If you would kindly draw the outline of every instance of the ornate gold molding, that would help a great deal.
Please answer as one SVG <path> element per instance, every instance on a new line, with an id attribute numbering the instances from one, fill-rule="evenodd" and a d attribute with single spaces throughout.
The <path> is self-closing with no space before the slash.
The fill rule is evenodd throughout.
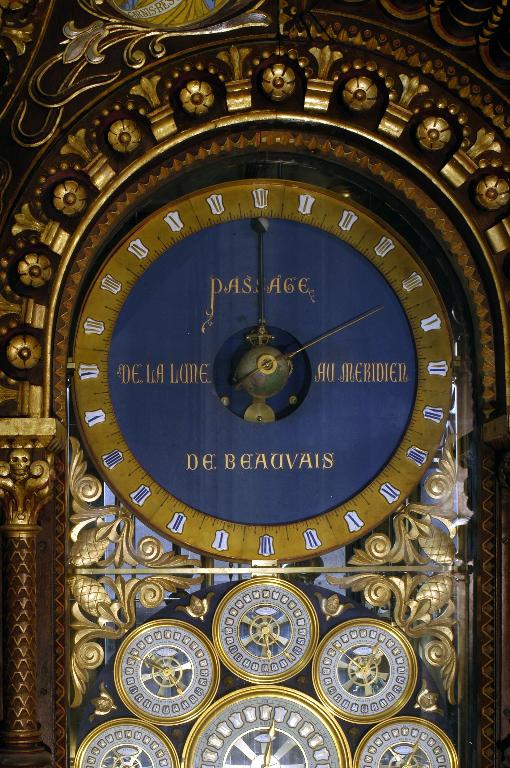
<path id="1" fill-rule="evenodd" d="M 501 304 L 505 341 L 510 335 L 502 262 L 489 253 L 494 231 L 510 202 L 510 186 L 505 178 L 510 167 L 501 150 L 505 143 L 492 131 L 478 126 L 474 117 L 463 112 L 461 99 L 454 103 L 435 89 L 428 73 L 426 83 L 409 69 L 392 76 L 376 51 L 353 61 L 347 58 L 345 45 L 305 46 L 257 45 L 247 48 L 232 46 L 191 57 L 189 63 L 175 62 L 171 80 L 155 73 L 123 86 L 122 100 L 71 132 L 54 147 L 59 159 L 42 171 L 35 189 L 27 189 L 10 228 L 16 242 L 8 250 L 5 294 L 22 304 L 18 322 L 8 317 L 8 333 L 0 343 L 6 345 L 6 375 L 18 382 L 18 410 L 25 414 L 49 413 L 49 374 L 51 338 L 46 332 L 41 346 L 41 328 L 52 326 L 61 280 L 83 234 L 115 197 L 117 189 L 140 178 L 140 174 L 170 152 L 173 157 L 186 147 L 186 154 L 174 161 L 176 172 L 190 166 L 191 143 L 208 143 L 212 149 L 199 149 L 202 160 L 215 154 L 223 140 L 214 138 L 223 130 L 238 131 L 278 123 L 285 137 L 285 126 L 298 122 L 315 132 L 318 151 L 338 155 L 328 134 L 341 132 L 373 144 L 375 152 L 392 152 L 395 162 L 408 165 L 433 187 L 438 200 L 456 210 L 478 239 L 479 250 L 488 267 Z M 486 415 L 494 410 L 496 381 L 490 319 L 486 299 L 480 300 L 482 279 L 474 273 L 462 246 L 456 245 L 452 255 L 459 261 L 469 288 L 475 293 L 474 302 L 480 321 L 480 350 L 483 360 Z M 437 201 L 421 208 L 430 222 L 437 221 Z M 510 345 L 506 344 L 507 396 L 510 400 Z M 405 196 L 412 186 L 402 172 L 398 192 Z M 370 161 L 363 170 L 375 176 L 383 164 Z M 379 181 L 387 185 L 387 173 L 379 172 Z M 389 103 L 383 114 L 373 105 Z M 442 154 L 441 165 L 434 159 L 439 150 Z M 46 307 L 50 286 L 53 296 Z M 199 109 L 192 99 L 201 101 Z"/>
<path id="2" fill-rule="evenodd" d="M 392 28 L 397 36 L 409 34 L 405 23 L 428 20 L 436 37 L 435 44 L 438 49 L 444 42 L 462 52 L 473 48 L 490 75 L 505 80 L 510 79 L 510 68 L 508 18 L 508 0 L 476 4 L 467 0 L 432 0 L 412 5 L 406 0 L 377 0 L 377 4 L 394 19 Z M 356 22 L 366 41 L 368 37 L 365 24 L 371 23 L 383 26 L 370 9 L 368 0 L 347 0 L 343 2 L 324 0 L 319 3 L 311 3 L 307 0 L 284 0 L 281 7 L 280 28 L 292 38 L 306 37 L 313 39 L 333 40 L 338 32 L 337 17 L 342 16 L 354 26 Z M 393 48 L 399 48 L 399 56 L 405 55 L 405 47 L 393 44 Z M 353 3 L 358 13 L 354 12 Z M 429 39 L 427 44 L 432 47 Z"/>
<path id="3" fill-rule="evenodd" d="M 171 42 L 183 38 L 192 38 L 198 35 L 212 37 L 237 30 L 264 29 L 270 25 L 271 19 L 265 12 L 257 10 L 261 3 L 255 1 L 253 9 L 208 26 L 168 30 L 149 27 L 115 14 L 111 7 L 100 0 L 78 0 L 78 4 L 90 19 L 90 24 L 80 28 L 73 19 L 63 25 L 64 47 L 41 64 L 30 77 L 29 88 L 30 99 L 20 100 L 12 125 L 12 135 L 21 146 L 40 146 L 53 136 L 63 117 L 64 107 L 84 93 L 109 87 L 119 81 L 123 73 L 122 66 L 131 71 L 141 69 L 148 63 L 172 54 Z M 30 121 L 30 100 L 47 111 L 46 119 L 39 130 L 34 133 L 29 131 Z M 109 71 L 93 74 L 89 68 L 111 61 L 113 51 L 116 47 L 121 53 L 122 67 L 114 69 L 106 64 Z M 248 4 L 248 0 L 236 0 L 235 5 Z"/>
<path id="4" fill-rule="evenodd" d="M 87 689 L 90 671 L 99 667 L 105 658 L 101 641 L 108 639 L 120 639 L 135 624 L 137 599 L 145 608 L 155 608 L 163 602 L 165 594 L 188 588 L 202 580 L 201 576 L 179 576 L 178 568 L 199 565 L 199 561 L 188 558 L 166 550 L 162 541 L 152 536 L 143 537 L 135 546 L 135 527 L 130 513 L 121 506 L 98 507 L 94 505 L 102 493 L 102 484 L 95 476 L 88 474 L 83 452 L 76 438 L 71 438 L 71 451 L 69 475 L 69 486 L 72 499 L 71 538 L 70 565 L 80 571 L 67 579 L 72 600 L 71 611 L 72 646 L 71 655 L 71 677 L 73 685 L 72 707 L 79 706 Z M 142 578 L 133 577 L 125 580 L 122 575 L 108 576 L 108 567 L 120 568 L 125 565 L 156 569 L 152 575 Z M 104 570 L 104 574 L 95 579 L 85 571 L 94 565 Z M 176 569 L 175 573 L 157 574 L 157 568 Z"/>

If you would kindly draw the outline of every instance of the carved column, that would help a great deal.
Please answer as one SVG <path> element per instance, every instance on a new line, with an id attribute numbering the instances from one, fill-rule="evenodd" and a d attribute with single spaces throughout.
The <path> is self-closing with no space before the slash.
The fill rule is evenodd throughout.
<path id="1" fill-rule="evenodd" d="M 5 419 L 0 425 L 0 510 L 2 515 L 3 553 L 2 615 L 3 633 L 3 720 L 0 730 L 0 766 L 16 766 L 26 768 L 51 764 L 51 755 L 42 741 L 37 712 L 36 622 L 37 613 L 36 540 L 39 529 L 38 518 L 40 511 L 50 498 L 53 482 L 53 454 L 61 428 L 54 419 Z"/>
<path id="2" fill-rule="evenodd" d="M 497 671 L 498 689 L 492 693 L 494 700 L 494 720 L 498 745 L 497 750 L 496 765 L 506 766 L 510 765 L 510 730 L 509 726 L 510 704 L 510 672 L 507 659 L 510 640 L 510 425 L 510 413 L 506 413 L 485 424 L 483 431 L 484 440 L 494 451 L 494 465 L 497 470 L 496 495 L 495 499 L 496 511 L 495 518 L 497 522 L 495 556 L 497 567 L 495 580 L 499 587 L 495 594 L 496 636 L 495 638 L 496 650 L 494 664 Z"/>

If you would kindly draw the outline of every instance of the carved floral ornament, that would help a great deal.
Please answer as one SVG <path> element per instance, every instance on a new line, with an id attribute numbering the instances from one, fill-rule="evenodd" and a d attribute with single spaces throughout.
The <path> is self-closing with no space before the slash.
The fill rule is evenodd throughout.
<path id="1" fill-rule="evenodd" d="M 88 474 L 82 451 L 77 440 L 71 437 L 71 456 L 69 474 L 69 484 L 72 501 L 70 566 L 76 569 L 97 566 L 105 570 L 105 574 L 96 578 L 82 573 L 70 576 L 68 582 L 73 601 L 71 606 L 73 639 L 71 658 L 71 675 L 74 691 L 71 706 L 79 706 L 87 689 L 90 671 L 99 667 L 104 662 L 104 650 L 99 641 L 106 639 L 120 639 L 134 625 L 136 617 L 136 602 L 147 608 L 155 608 L 162 603 L 167 593 L 187 588 L 202 581 L 202 576 L 179 575 L 179 568 L 197 566 L 199 562 L 166 550 L 161 541 L 154 536 L 145 536 L 135 545 L 135 527 L 131 514 L 121 506 L 98 507 L 94 505 L 102 493 L 102 484 L 95 476 Z M 133 577 L 126 580 L 121 576 L 107 576 L 108 566 L 142 566 L 154 569 L 152 575 L 142 578 Z M 95 703 L 96 713 L 101 714 L 111 709 L 107 694 L 103 692 Z M 207 611 L 207 600 L 204 606 L 199 606 L 192 615 L 199 616 Z M 165 574 L 157 574 L 157 568 L 165 568 Z M 176 570 L 169 574 L 168 568 Z"/>
<path id="2" fill-rule="evenodd" d="M 356 59 L 342 43 L 323 44 L 320 40 L 313 44 L 231 46 L 187 57 L 186 65 L 177 61 L 133 78 L 98 110 L 56 143 L 36 183 L 26 189 L 10 227 L 16 243 L 10 246 L 5 263 L 17 259 L 19 282 L 6 285 L 6 291 L 40 291 L 37 314 L 21 315 L 18 336 L 39 338 L 25 327 L 36 322 L 39 329 L 52 321 L 45 306 L 53 275 L 49 249 L 65 266 L 73 257 L 71 251 L 88 225 L 111 203 L 117 189 L 140 176 L 141 171 L 160 157 L 174 155 L 189 140 L 210 142 L 218 130 L 240 130 L 243 125 L 277 120 L 282 126 L 298 114 L 311 131 L 343 131 L 352 137 L 361 134 L 378 150 L 388 151 L 432 180 L 439 196 L 457 207 L 476 235 L 495 282 L 505 283 L 501 267 L 504 254 L 510 246 L 509 183 L 510 165 L 503 154 L 504 142 L 490 126 L 434 79 L 434 69 L 416 75 L 416 67 L 399 71 L 375 49 Z M 94 50 L 102 56 L 100 25 L 106 23 L 97 14 L 86 39 L 75 29 L 69 40 L 83 42 L 82 48 L 65 48 L 58 61 L 68 52 L 65 65 L 96 66 Z M 48 357 L 31 350 L 28 364 L 21 365 L 16 343 L 7 354 L 14 369 L 32 372 L 29 387 L 37 386 L 45 363 L 44 381 L 48 382 Z M 61 96 L 69 105 L 82 91 L 73 85 Z M 27 245 L 43 245 L 28 252 L 38 263 L 26 263 Z M 106 83 L 105 79 L 86 81 L 92 90 Z M 134 47 L 129 53 L 141 64 Z M 54 110 L 58 99 L 48 100 Z"/>

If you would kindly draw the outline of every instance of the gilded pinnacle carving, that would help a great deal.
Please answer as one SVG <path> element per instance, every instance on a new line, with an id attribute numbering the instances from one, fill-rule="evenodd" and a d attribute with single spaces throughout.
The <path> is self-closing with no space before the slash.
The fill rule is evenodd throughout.
<path id="1" fill-rule="evenodd" d="M 448 181 L 452 187 L 457 188 L 463 184 L 477 171 L 480 166 L 480 156 L 489 151 L 497 153 L 502 153 L 502 148 L 500 143 L 496 138 L 496 133 L 481 127 L 477 132 L 475 141 L 470 145 L 468 139 L 464 139 L 461 146 L 453 156 L 449 162 L 442 168 L 440 172 Z"/>
<path id="2" fill-rule="evenodd" d="M 248 48 L 238 48 L 232 44 L 228 50 L 219 52 L 216 57 L 227 64 L 232 74 L 232 79 L 225 84 L 226 90 L 227 106 L 228 112 L 236 112 L 246 110 L 251 107 L 252 100 L 251 95 L 252 85 L 251 78 L 243 76 L 245 60 L 252 51 Z"/>
<path id="3" fill-rule="evenodd" d="M 63 253 L 69 237 L 69 234 L 56 222 L 51 220 L 45 221 L 38 218 L 33 215 L 28 202 L 21 205 L 21 212 L 15 214 L 14 218 L 16 223 L 11 227 L 12 234 L 16 236 L 27 231 L 34 231 L 38 233 L 40 238 L 40 242 L 49 246 L 55 253 L 59 254 Z"/>
<path id="4" fill-rule="evenodd" d="M 101 190 L 113 177 L 116 174 L 109 164 L 106 157 L 94 146 L 92 149 L 88 144 L 86 136 L 88 132 L 83 128 L 78 130 L 75 134 L 68 134 L 66 143 L 60 148 L 60 154 L 64 155 L 77 154 L 86 163 L 84 170 L 89 176 L 91 181 L 97 189 Z"/>
<path id="5" fill-rule="evenodd" d="M 140 113 L 145 113 L 150 122 L 153 135 L 156 140 L 160 141 L 177 132 L 177 126 L 175 122 L 172 106 L 168 103 L 162 103 L 161 99 L 158 92 L 158 87 L 162 77 L 158 75 L 153 75 L 149 77 L 144 76 L 140 78 L 139 83 L 131 88 L 129 92 L 132 95 L 139 96 L 149 105 L 150 109 L 147 113 L 144 107 L 140 109 Z"/>
<path id="6" fill-rule="evenodd" d="M 342 52 L 336 51 L 332 51 L 328 44 L 322 48 L 315 47 L 311 48 L 309 52 L 317 60 L 317 76 L 308 79 L 304 105 L 305 110 L 316 112 L 327 112 L 336 79 L 336 75 L 330 79 L 330 72 L 335 62 L 343 58 Z"/>
<path id="7" fill-rule="evenodd" d="M 419 95 L 426 94 L 429 90 L 429 86 L 421 82 L 418 76 L 410 77 L 403 73 L 398 76 L 403 86 L 399 97 L 395 91 L 390 91 L 390 102 L 378 126 L 378 131 L 387 135 L 395 139 L 399 138 L 412 116 L 413 112 L 410 107 L 412 101 Z"/>

